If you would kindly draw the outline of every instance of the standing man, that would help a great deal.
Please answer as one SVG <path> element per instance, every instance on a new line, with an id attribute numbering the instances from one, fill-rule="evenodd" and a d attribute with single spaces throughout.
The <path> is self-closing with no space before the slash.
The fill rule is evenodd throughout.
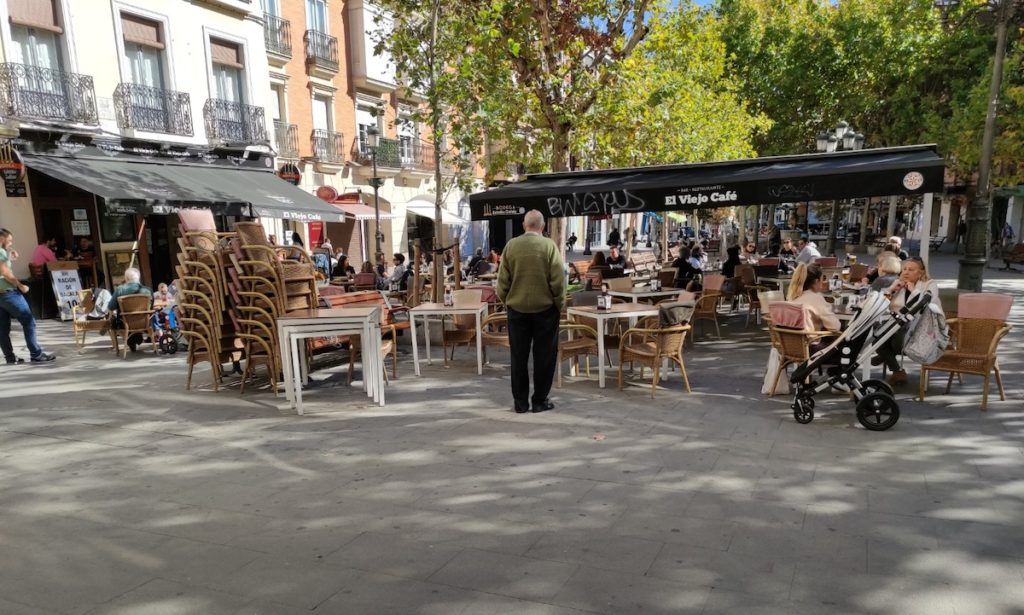
<path id="1" fill-rule="evenodd" d="M 12 260 L 17 257 L 17 252 L 13 250 L 13 236 L 9 230 L 0 228 L 0 346 L 7 364 L 23 363 L 24 359 L 17 357 L 14 352 L 10 336 L 12 318 L 18 320 L 22 327 L 31 362 L 38 363 L 53 361 L 56 357 L 43 351 L 37 342 L 35 321 L 24 295 L 29 291 L 28 286 L 22 284 L 14 274 L 11 267 Z"/>
<path id="2" fill-rule="evenodd" d="M 526 233 L 508 242 L 501 257 L 498 273 L 496 293 L 507 309 L 511 362 L 511 384 L 515 411 L 520 414 L 531 410 L 535 413 L 552 409 L 555 405 L 547 398 L 552 385 L 557 358 L 560 313 L 565 301 L 564 266 L 560 251 L 554 242 L 542 235 L 545 225 L 544 217 L 539 210 L 531 210 L 524 216 L 523 227 Z M 528 368 L 531 346 L 534 366 L 533 382 L 534 390 L 531 398 Z"/>

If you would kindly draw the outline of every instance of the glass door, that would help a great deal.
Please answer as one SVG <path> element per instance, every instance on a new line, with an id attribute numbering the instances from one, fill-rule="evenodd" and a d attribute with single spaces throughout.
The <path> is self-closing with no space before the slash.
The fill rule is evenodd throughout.
<path id="1" fill-rule="evenodd" d="M 63 75 L 61 61 L 58 34 L 49 31 L 12 24 L 11 31 L 13 41 L 12 58 L 15 63 L 24 65 L 25 69 L 15 76 L 16 83 L 14 95 L 16 107 L 26 114 L 40 117 L 65 119 L 72 117 L 70 102 Z"/>
<path id="2" fill-rule="evenodd" d="M 156 48 L 138 44 L 126 43 L 125 50 L 133 84 L 143 87 L 134 88 L 131 98 L 129 111 L 133 120 L 133 125 L 150 130 L 173 132 L 164 85 L 161 51 Z"/>
<path id="3" fill-rule="evenodd" d="M 219 129 L 222 135 L 229 140 L 238 141 L 246 140 L 252 136 L 247 134 L 243 113 L 242 70 L 236 67 L 219 64 L 213 65 L 217 98 L 222 102 L 217 107 L 216 117 Z"/>

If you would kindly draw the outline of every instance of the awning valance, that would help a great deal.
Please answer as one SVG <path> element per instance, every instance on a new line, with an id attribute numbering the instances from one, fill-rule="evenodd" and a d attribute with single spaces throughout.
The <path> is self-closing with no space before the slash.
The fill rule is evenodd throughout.
<path id="1" fill-rule="evenodd" d="M 932 144 L 835 153 L 772 157 L 709 163 L 530 175 L 525 180 L 469 196 L 473 220 L 521 216 L 531 209 L 538 209 L 547 217 L 611 214 L 841 199 L 940 192 L 944 184 L 944 162 Z"/>
<path id="2" fill-rule="evenodd" d="M 435 205 L 424 203 L 409 203 L 407 206 L 407 211 L 419 216 L 428 218 L 432 220 L 435 218 Z M 452 225 L 459 226 L 468 224 L 468 221 L 452 213 L 446 209 L 442 209 L 442 223 L 446 225 Z"/>
<path id="3" fill-rule="evenodd" d="M 148 162 L 22 154 L 23 162 L 30 168 L 99 196 L 105 200 L 108 212 L 154 214 L 172 214 L 184 209 L 209 209 L 218 214 L 254 217 L 270 217 L 304 221 L 344 221 L 344 214 L 325 202 L 280 179 L 273 172 L 175 163 Z"/>
<path id="4" fill-rule="evenodd" d="M 371 220 L 376 220 L 376 211 L 373 207 L 359 203 L 345 202 L 340 202 L 336 201 L 331 204 L 338 209 L 346 213 L 349 217 L 358 221 Z M 398 216 L 389 212 L 381 211 L 379 218 L 383 220 L 396 218 Z"/>

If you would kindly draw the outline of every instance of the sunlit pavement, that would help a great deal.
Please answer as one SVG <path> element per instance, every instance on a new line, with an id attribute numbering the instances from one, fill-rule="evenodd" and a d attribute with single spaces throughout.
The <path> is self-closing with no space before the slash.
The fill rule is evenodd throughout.
<path id="1" fill-rule="evenodd" d="M 987 270 L 988 289 L 1015 293 L 1014 330 L 1000 348 L 1008 401 L 993 392 L 988 412 L 980 412 L 980 378 L 968 378 L 943 396 L 944 380 L 936 375 L 927 404 L 913 400 L 918 373 L 900 394 L 903 417 L 892 430 L 875 434 L 859 427 L 848 399 L 824 395 L 812 424 L 796 424 L 784 396 L 770 400 L 760 394 L 768 334 L 738 313 L 723 319 L 722 342 L 701 331 L 685 356 L 694 393 L 683 393 L 680 375 L 672 371 L 651 401 L 649 379 L 600 391 L 594 378 L 570 378 L 553 396 L 557 409 L 543 414 L 512 414 L 505 354 L 494 350 L 481 378 L 470 353 L 460 348 L 449 370 L 437 359 L 415 378 L 408 343 L 384 408 L 370 406 L 356 384 L 348 387 L 342 366 L 315 373 L 304 418 L 295 416 L 263 386 L 239 396 L 236 377 L 226 378 L 227 391 L 212 392 L 208 368 L 198 370 L 195 392 L 184 392 L 184 357 L 138 352 L 122 362 L 95 333 L 80 355 L 70 345 L 70 325 L 41 324 L 44 345 L 61 356 L 55 364 L 0 369 L 0 613 L 288 614 L 295 613 L 567 614 L 572 613 L 820 613 L 957 614 L 1020 613 L 1024 602 L 1024 350 L 1024 275 Z M 956 257 L 945 253 L 932 261 L 939 278 L 952 278 Z"/>

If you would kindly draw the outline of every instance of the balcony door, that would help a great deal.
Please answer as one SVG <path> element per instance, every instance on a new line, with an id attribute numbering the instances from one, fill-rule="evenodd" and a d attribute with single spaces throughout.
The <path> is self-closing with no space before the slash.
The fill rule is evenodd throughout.
<path id="1" fill-rule="evenodd" d="M 44 29 L 12 24 L 11 29 L 13 44 L 11 51 L 13 63 L 23 65 L 16 68 L 13 77 L 15 85 L 13 95 L 15 108 L 21 113 L 30 116 L 49 118 L 68 118 L 72 116 L 67 87 L 62 71 L 60 48 L 60 37 L 58 33 Z"/>
<path id="2" fill-rule="evenodd" d="M 328 31 L 328 16 L 326 4 L 326 0 L 306 0 L 306 9 L 307 29 L 326 34 Z"/>
<path id="3" fill-rule="evenodd" d="M 356 120 L 357 124 L 359 149 L 362 156 L 369 157 L 369 150 L 367 146 L 367 131 L 372 126 L 380 130 L 379 121 L 369 106 L 360 105 L 357 108 Z"/>
<path id="4" fill-rule="evenodd" d="M 332 152 L 333 148 L 333 141 L 329 131 L 331 130 L 330 113 L 330 99 L 322 96 L 314 96 L 312 103 L 312 119 L 314 131 L 314 153 L 317 158 L 321 160 L 333 160 L 335 157 Z"/>
<path id="5" fill-rule="evenodd" d="M 398 127 L 399 151 L 401 162 L 405 165 L 411 164 L 415 162 L 416 150 L 416 146 L 418 139 L 418 133 L 416 123 L 411 117 L 404 117 L 399 120 Z"/>
<path id="6" fill-rule="evenodd" d="M 241 51 L 238 45 L 217 39 L 211 39 L 211 47 L 213 63 L 212 68 L 215 92 L 215 96 L 218 101 L 215 108 L 215 118 L 218 134 L 231 141 L 251 141 L 251 128 L 246 121 L 244 110 L 244 91 L 243 80 L 244 76 Z"/>

